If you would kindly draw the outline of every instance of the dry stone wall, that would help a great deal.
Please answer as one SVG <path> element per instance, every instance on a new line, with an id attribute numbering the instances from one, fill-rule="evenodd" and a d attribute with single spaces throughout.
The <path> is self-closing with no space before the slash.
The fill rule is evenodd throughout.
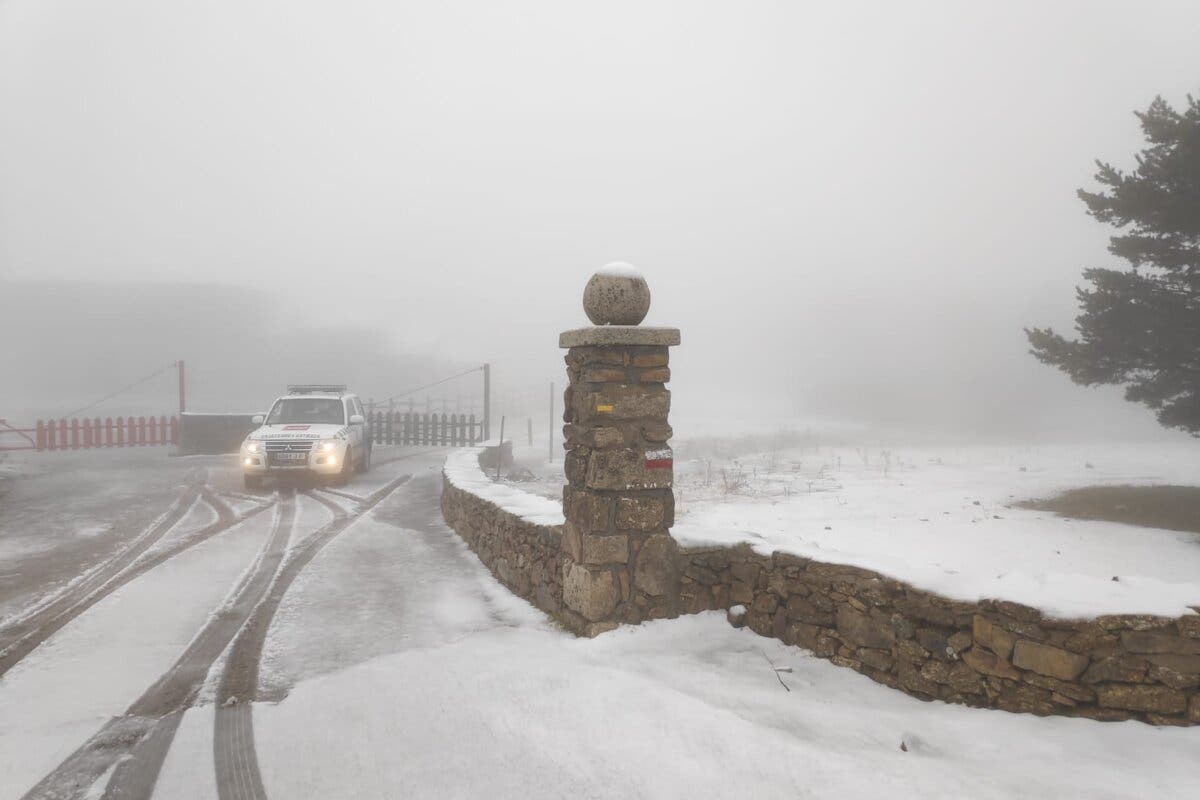
<path id="1" fill-rule="evenodd" d="M 589 587 L 569 587 L 575 560 L 566 545 L 563 525 L 538 525 L 458 486 L 446 477 L 441 504 L 444 516 L 499 581 L 576 633 L 590 636 L 612 628 L 623 618 L 641 619 L 744 607 L 744 614 L 729 612 L 732 623 L 800 647 L 912 696 L 1017 712 L 1078 716 L 1101 720 L 1137 719 L 1160 725 L 1200 724 L 1200 613 L 1173 619 L 1142 615 L 1114 615 L 1085 620 L 1051 619 L 1035 608 L 1000 600 L 969 602 L 951 600 L 862 568 L 824 563 L 782 553 L 763 556 L 746 547 L 680 550 L 673 544 L 648 564 L 672 557 L 671 568 L 637 571 L 639 551 L 628 550 L 629 560 L 607 574 L 615 581 L 596 598 L 588 596 Z M 609 613 L 595 621 L 573 609 L 568 600 L 582 607 L 599 602 Z"/>
<path id="2" fill-rule="evenodd" d="M 1086 620 L 1048 619 L 1037 609 L 1006 601 L 953 601 L 864 569 L 824 563 L 780 553 L 764 557 L 745 547 L 682 551 L 679 555 L 679 597 L 685 613 L 744 606 L 745 613 L 729 612 L 732 623 L 800 647 L 916 697 L 1042 715 L 1067 715 L 1103 720 L 1139 719 L 1159 725 L 1200 725 L 1200 613 L 1175 619 L 1140 615 L 1105 616 Z"/>
<path id="3" fill-rule="evenodd" d="M 444 473 L 441 506 L 444 519 L 454 529 L 498 580 L 515 593 L 577 632 L 581 632 L 582 622 L 564 614 L 562 599 L 562 554 L 561 547 L 562 525 L 537 525 L 457 485 Z"/>
<path id="4" fill-rule="evenodd" d="M 618 264 L 590 281 L 584 302 L 596 327 L 564 332 L 559 341 L 566 353 L 564 525 L 539 525 L 462 488 L 447 476 L 442 499 L 443 515 L 501 582 L 578 633 L 591 636 L 625 623 L 711 610 L 727 610 L 732 623 L 800 647 L 916 697 L 1042 715 L 1058 714 L 1104 720 L 1138 719 L 1161 725 L 1200 725 L 1200 613 L 1174 619 L 1140 615 L 1108 616 L 1085 620 L 1050 619 L 1034 608 L 999 600 L 956 602 L 861 568 L 819 562 L 787 554 L 759 555 L 747 547 L 681 550 L 668 532 L 674 521 L 673 462 L 670 447 L 669 347 L 679 343 L 678 329 L 638 327 L 650 296 L 643 280 Z M 475 484 L 479 492 L 491 493 L 486 481 Z"/>

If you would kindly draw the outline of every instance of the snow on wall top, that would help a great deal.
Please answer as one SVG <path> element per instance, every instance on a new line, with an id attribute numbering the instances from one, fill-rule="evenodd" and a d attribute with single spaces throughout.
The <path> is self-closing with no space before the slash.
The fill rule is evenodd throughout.
<path id="1" fill-rule="evenodd" d="M 444 466 L 444 474 L 453 486 L 483 499 L 529 523 L 548 526 L 563 525 L 565 521 L 560 502 L 526 492 L 508 484 L 494 482 L 485 475 L 478 461 L 482 447 L 458 449 L 448 457 Z"/>
<path id="2" fill-rule="evenodd" d="M 809 491 L 803 478 L 789 499 L 723 495 L 718 489 L 711 498 L 692 487 L 670 534 L 684 547 L 732 546 L 745 542 L 763 556 L 779 550 L 825 563 L 859 566 L 948 598 L 972 602 L 986 598 L 1016 601 L 1058 618 L 1086 618 L 1109 614 L 1152 614 L 1176 618 L 1200 603 L 1200 541 L 1195 533 L 1150 529 L 1093 520 L 1073 520 L 1010 505 L 1017 498 L 1046 496 L 1070 487 L 1091 484 L 1189 483 L 1200 468 L 1200 451 L 1189 441 L 1180 447 L 1115 445 L 1029 448 L 935 448 L 906 450 L 904 468 L 885 479 L 877 469 L 854 465 L 855 451 L 823 451 L 820 459 L 839 462 L 836 491 Z M 560 502 L 488 480 L 478 465 L 478 449 L 453 453 L 445 470 L 454 484 L 536 524 L 563 524 Z M 782 451 L 775 459 L 785 464 L 802 458 L 818 465 L 813 453 Z M 700 464 L 676 461 L 676 477 L 682 484 Z M 562 473 L 556 472 L 544 482 L 548 492 L 559 488 Z"/>

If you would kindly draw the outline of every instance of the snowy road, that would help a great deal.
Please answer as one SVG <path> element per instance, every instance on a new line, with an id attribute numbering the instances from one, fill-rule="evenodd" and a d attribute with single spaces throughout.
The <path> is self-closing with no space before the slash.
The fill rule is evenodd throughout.
<path id="1" fill-rule="evenodd" d="M 0 752 L 0 768 L 0 790 L 38 773 L 86 724 L 69 705 L 56 706 L 61 718 L 37 712 L 37 700 L 60 691 L 60 681 L 86 684 L 93 675 L 86 645 L 66 660 L 55 658 L 62 646 L 55 634 L 77 621 L 61 638 L 67 640 L 95 626 L 96 617 L 109 622 L 107 630 L 93 632 L 89 640 L 116 658 L 128 646 L 161 649 L 137 612 L 121 620 L 107 618 L 107 607 L 145 589 L 137 580 L 163 564 L 176 574 L 181 563 L 193 568 L 176 577 L 176 607 L 210 611 L 179 657 L 121 713 L 115 714 L 24 794 L 30 797 L 78 797 L 102 792 L 105 797 L 149 797 L 184 711 L 194 703 L 219 658 L 219 678 L 215 768 L 222 797 L 264 797 L 256 770 L 250 716 L 262 650 L 272 618 L 293 580 L 323 547 L 412 476 L 401 471 L 406 460 L 423 455 L 419 452 L 380 452 L 375 473 L 360 477 L 345 491 L 301 487 L 299 491 L 331 514 L 297 519 L 297 488 L 285 486 L 260 498 L 216 490 L 207 480 L 212 473 L 220 474 L 217 484 L 227 485 L 232 466 L 227 459 L 187 470 L 173 503 L 142 532 L 114 543 L 111 553 L 97 553 L 95 563 L 80 564 L 81 575 L 58 586 L 47 585 L 45 594 L 6 618 L 0 630 L 0 678 L 11 669 L 13 674 L 0 682 L 0 712 L 6 712 L 0 740 L 15 745 Z M 214 546 L 229 545 L 233 538 L 261 540 L 261 548 L 223 547 L 242 553 L 242 571 L 219 578 L 199 560 L 174 559 L 222 535 Z M 252 518 L 274 508 L 267 536 L 253 534 Z M 23 506 L 18 502 L 4 507 L 5 517 L 19 520 Z M 31 595 L 30 578 L 11 591 Z M 204 584 L 206 591 L 196 595 L 188 591 L 191 583 Z M 114 700 L 98 694 L 96 711 Z M 216 590 L 223 594 L 200 603 L 192 602 Z M 21 722 L 36 720 L 35 731 L 21 730 Z M 101 673 L 120 665 L 95 663 Z M 441 460 L 435 456 L 426 466 L 435 467 Z M 29 741 L 42 745 L 31 752 Z"/>
<path id="2" fill-rule="evenodd" d="M 249 498 L 233 490 L 237 470 L 228 459 L 143 459 L 123 465 L 118 481 L 163 473 L 136 525 L 107 547 L 88 551 L 56 540 L 87 580 L 50 584 L 51 601 L 24 584 L 0 630 L 44 631 L 0 679 L 0 797 L 204 798 L 409 797 L 868 797 L 1188 797 L 1200 779 L 1200 729 L 1156 729 L 1140 723 L 1103 724 L 1081 719 L 1045 719 L 916 701 L 791 647 L 728 626 L 720 614 L 651 623 L 590 640 L 573 639 L 498 584 L 440 519 L 440 452 L 379 449 L 374 470 L 343 489 L 284 489 Z M 0 549 L 13 534 L 13 520 L 29 520 L 29 511 L 20 504 L 0 507 Z M 99 502 L 100 488 L 81 499 L 99 527 L 120 509 Z M 61 619 L 49 609 L 80 608 L 51 629 L 35 621 Z M 45 549 L 27 548 L 32 563 L 47 564 Z M 44 497 L 36 485 L 9 496 Z"/>

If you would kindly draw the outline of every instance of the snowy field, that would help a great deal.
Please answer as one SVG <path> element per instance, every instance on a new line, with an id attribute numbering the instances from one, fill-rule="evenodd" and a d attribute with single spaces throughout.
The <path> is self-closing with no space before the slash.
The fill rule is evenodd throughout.
<path id="1" fill-rule="evenodd" d="M 798 448 L 738 456 L 686 456 L 690 448 L 683 446 L 676 461 L 677 522 L 671 533 L 684 546 L 730 545 L 745 541 L 761 553 L 783 551 L 828 562 L 859 565 L 956 599 L 1000 598 L 1037 606 L 1053 616 L 1070 617 L 1115 613 L 1183 614 L 1200 602 L 1200 534 L 1151 529 L 1100 521 L 1074 520 L 1012 506 L 1018 501 L 1052 496 L 1065 489 L 1091 485 L 1196 484 L 1200 479 L 1200 445 L 1187 442 L 1167 445 L 1111 445 L 1010 448 L 988 447 L 906 448 Z M 561 464 L 533 466 L 535 480 L 517 484 L 548 498 L 561 497 Z"/>
<path id="2" fill-rule="evenodd" d="M 529 609 L 469 601 L 460 609 L 459 634 L 301 683 L 284 702 L 263 708 L 256 728 L 269 797 L 696 798 L 894 797 L 899 798 L 1192 798 L 1200 776 L 1200 730 L 1157 730 L 1139 723 L 1108 724 L 1065 718 L 1042 718 L 918 701 L 779 642 L 730 628 L 719 613 L 643 625 L 584 641 L 551 629 Z M 189 781 L 181 780 L 179 794 L 163 797 L 194 798 Z M 191 762 L 203 760 L 207 743 L 201 737 Z"/>
<path id="3" fill-rule="evenodd" d="M 390 463 L 379 452 L 375 469 L 343 489 L 298 494 L 284 561 L 312 541 L 340 508 L 349 511 L 374 492 L 387 491 L 381 502 L 351 522 L 300 571 L 267 630 L 256 697 L 241 701 L 253 717 L 252 749 L 268 797 L 660 798 L 943 797 L 1186 798 L 1200 785 L 1200 729 L 1160 729 L 1145 725 L 1010 714 L 915 700 L 798 649 L 730 626 L 718 612 L 624 628 L 593 640 L 574 639 L 498 584 L 441 519 L 438 501 L 444 452 L 412 452 Z M 74 619 L 0 678 L 0 800 L 20 797 L 162 676 L 202 627 L 231 610 L 230 598 L 260 561 L 279 514 L 265 513 L 228 527 L 135 578 Z M 828 453 L 765 454 L 738 461 L 748 483 L 726 492 L 717 461 L 681 463 L 681 529 L 736 505 L 742 530 L 765 536 L 797 520 L 833 532 L 885 528 L 890 520 L 948 510 L 966 532 L 1013 518 L 1004 502 L 1078 483 L 1183 480 L 1189 465 L 1180 457 L 1176 473 L 1126 459 L 1110 467 L 1099 453 L 1034 456 L 973 451 L 895 455 L 887 472 Z M 215 659 L 192 708 L 182 718 L 153 787 L 155 798 L 216 799 L 223 776 L 213 754 L 221 742 L 213 688 L 226 664 Z M 195 467 L 230 505 L 254 506 L 234 490 L 237 469 L 229 459 L 163 459 L 147 453 L 122 463 L 111 479 L 113 495 L 122 498 L 140 478 L 180 485 Z M 4 567 L 19 572 L 24 559 L 45 558 L 13 524 L 32 517 L 22 502 L 45 502 L 38 481 L 64 481 L 48 468 L 0 501 L 0 536 L 24 541 Z M 103 506 L 102 452 L 89 473 L 97 487 L 61 500 L 61 519 L 104 525 L 123 505 Z M 189 510 L 161 540 L 162 548 L 213 522 L 204 505 Z M 144 512 L 160 511 L 175 495 L 158 487 Z M 872 508 L 837 516 L 839 495 Z M 56 543 L 82 559 L 66 542 L 68 526 L 52 530 Z M 942 488 L 921 505 L 915 485 Z M 526 499 L 530 511 L 551 514 L 553 506 Z M 1175 535 L 1143 531 L 1155 547 Z M 1093 462 L 1093 470 L 1072 464 L 1077 455 Z M 89 788 L 101 796 L 108 773 Z"/>

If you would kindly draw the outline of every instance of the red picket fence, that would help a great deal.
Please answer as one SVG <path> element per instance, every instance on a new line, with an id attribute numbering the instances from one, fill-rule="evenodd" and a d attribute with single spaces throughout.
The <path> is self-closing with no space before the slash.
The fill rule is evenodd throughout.
<path id="1" fill-rule="evenodd" d="M 39 421 L 33 429 L 20 429 L 8 427 L 6 431 L 21 437 L 14 443 L 0 444 L 0 450 L 31 450 L 44 451 L 153 446 L 179 443 L 179 420 L 177 416 L 79 418 Z"/>

